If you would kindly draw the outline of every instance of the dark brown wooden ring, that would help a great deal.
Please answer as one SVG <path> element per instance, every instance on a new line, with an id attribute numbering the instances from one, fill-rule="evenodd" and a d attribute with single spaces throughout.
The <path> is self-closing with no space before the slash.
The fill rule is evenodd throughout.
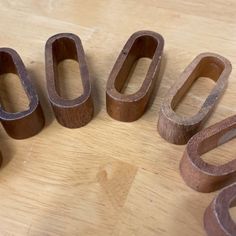
<path id="1" fill-rule="evenodd" d="M 12 49 L 8 48 L 0 48 L 0 74 L 13 73 L 18 75 L 24 90 L 29 100 L 29 109 L 20 112 L 12 113 L 8 112 L 4 110 L 3 106 L 0 107 L 0 119 L 4 128 L 10 137 L 17 139 L 24 139 L 32 136 L 38 133 L 44 127 L 45 121 L 37 93 L 28 75 L 25 67 L 20 57 L 17 52 Z"/>
<path id="2" fill-rule="evenodd" d="M 180 163 L 180 171 L 183 178 L 187 185 L 192 188 L 198 191 L 203 192 L 209 192 L 214 191 L 235 181 L 236 173 L 236 159 L 227 163 L 223 165 L 218 166 L 206 163 L 200 156 L 205 153 L 230 140 L 236 137 L 236 115 L 228 118 L 205 129 L 199 132 L 190 139 L 187 145 L 182 159 Z"/>
<path id="3" fill-rule="evenodd" d="M 159 118 L 158 125 L 158 130 L 161 136 L 169 142 L 176 144 L 186 144 L 191 137 L 200 130 L 212 112 L 219 99 L 223 93 L 226 87 L 228 79 L 232 69 L 231 63 L 225 58 L 219 55 L 212 53 L 203 53 L 198 55 L 184 71 L 167 93 L 161 105 Z M 191 117 L 186 117 L 180 116 L 173 110 L 179 102 L 183 96 L 188 90 L 196 79 L 200 77 L 208 77 L 214 80 L 216 83 L 214 87 L 198 112 L 198 113 Z"/>
<path id="4" fill-rule="evenodd" d="M 80 38 L 76 35 L 69 33 L 63 33 L 52 36 L 46 43 L 45 52 L 45 59 L 46 73 L 48 96 L 57 120 L 60 124 L 68 128 L 77 128 L 81 127 L 85 125 L 92 119 L 94 110 L 93 105 L 91 94 L 91 84 L 89 78 L 89 74 L 85 58 L 84 52 Z M 76 60 L 79 64 L 81 77 L 83 88 L 83 94 L 76 98 L 71 100 L 62 98 L 59 93 L 58 85 L 57 80 L 58 80 L 57 69 L 58 63 L 66 59 L 71 59 Z"/>
<path id="5" fill-rule="evenodd" d="M 216 197 L 211 203 L 206 210 L 204 216 L 204 227 L 208 235 L 209 236 L 235 236 L 236 234 L 236 225 L 232 218 L 231 217 L 229 212 L 229 208 L 235 206 L 236 200 L 236 185 L 235 183 L 223 189 Z"/>
<path id="6" fill-rule="evenodd" d="M 159 73 L 161 60 L 164 46 L 164 41 L 163 37 L 159 34 L 154 32 L 148 31 L 139 31 L 131 35 L 121 52 L 110 74 L 109 78 L 107 82 L 106 93 L 106 105 L 108 114 L 113 118 L 120 121 L 129 122 L 134 121 L 141 117 L 144 113 L 153 90 L 155 85 L 156 79 Z M 149 67 L 148 71 L 140 89 L 136 92 L 132 94 L 127 95 L 119 93 L 123 87 L 133 65 L 136 61 L 142 57 L 146 57 L 152 59 L 152 61 Z"/>

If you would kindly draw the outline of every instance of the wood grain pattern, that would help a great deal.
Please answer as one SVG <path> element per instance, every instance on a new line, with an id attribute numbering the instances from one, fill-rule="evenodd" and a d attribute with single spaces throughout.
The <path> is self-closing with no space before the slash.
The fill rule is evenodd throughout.
<path id="1" fill-rule="evenodd" d="M 191 137 L 199 131 L 200 131 L 204 124 L 210 116 L 223 93 L 227 85 L 228 79 L 232 69 L 231 63 L 225 58 L 219 55 L 212 53 L 201 53 L 189 64 L 167 93 L 161 105 L 158 123 L 158 131 L 163 138 L 171 143 L 178 144 L 186 144 Z M 175 108 L 184 96 L 195 80 L 196 80 L 200 77 L 210 78 L 215 81 L 215 85 L 198 111 L 195 115 L 187 117 L 182 115 L 178 115 L 175 111 Z"/>
<path id="2" fill-rule="evenodd" d="M 205 161 L 201 158 L 201 155 L 235 138 L 236 136 L 236 116 L 234 115 L 219 122 L 199 132 L 192 137 L 187 144 L 182 158 L 180 164 L 180 170 L 181 174 L 187 185 L 197 191 L 204 192 L 209 192 L 217 190 L 234 182 L 235 182 L 236 170 L 236 159 L 222 165 L 216 165 L 210 164 Z"/>
<path id="3" fill-rule="evenodd" d="M 37 88 L 46 118 L 46 126 L 38 135 L 26 140 L 15 140 L 9 137 L 1 127 L 0 134 L 0 148 L 3 155 L 3 165 L 0 172 L 0 235 L 7 236 L 11 235 L 30 236 L 58 235 L 103 236 L 109 235 L 162 236 L 194 236 L 205 235 L 203 224 L 204 211 L 217 193 L 199 193 L 186 186 L 179 173 L 179 165 L 185 146 L 173 145 L 163 140 L 156 131 L 157 116 L 163 97 L 185 67 L 199 52 L 210 51 L 223 55 L 232 62 L 233 68 L 226 91 L 212 115 L 204 126 L 208 126 L 236 113 L 235 103 L 236 99 L 236 30 L 235 0 L 193 1 L 173 0 L 132 0 L 126 1 L 90 0 L 86 1 L 74 0 L 44 0 L 40 1 L 30 0 L 8 0 L 0 2 L 0 32 L 1 46 L 14 48 L 22 57 L 29 73 Z M 121 49 L 130 35 L 139 30 L 150 30 L 158 32 L 165 38 L 165 49 L 159 87 L 145 114 L 137 121 L 130 123 L 121 123 L 109 117 L 106 111 L 105 100 L 105 89 L 108 76 Z M 95 109 L 94 117 L 88 125 L 79 129 L 65 129 L 55 119 L 46 95 L 44 49 L 47 39 L 55 33 L 70 32 L 78 35 L 83 43 L 92 83 Z M 178 108 L 178 113 L 187 114 L 196 112 L 214 84 L 211 80 L 198 80 L 193 86 Z M 208 153 L 205 160 L 216 163 L 235 158 L 236 149 L 235 140 Z M 136 74 L 135 78 L 128 86 L 129 92 L 143 81 L 143 75 Z M 20 88 L 16 83 L 11 83 L 16 95 L 20 98 Z M 145 69 L 144 65 L 140 64 L 140 70 Z M 78 80 L 76 76 L 74 83 Z"/>
<path id="4" fill-rule="evenodd" d="M 80 39 L 77 35 L 69 33 L 61 33 L 53 36 L 48 39 L 45 46 L 45 62 L 47 86 L 48 96 L 54 112 L 56 118 L 60 124 L 68 128 L 78 128 L 84 126 L 92 119 L 94 110 L 93 103 L 91 95 L 91 86 L 88 69 L 82 44 Z M 62 96 L 61 89 L 59 83 L 59 75 L 58 64 L 67 59 L 71 59 L 75 61 L 79 64 L 79 68 L 81 77 L 83 90 L 82 94 L 78 94 L 76 98 L 72 99 L 68 99 Z M 65 80 L 67 78 L 62 78 Z M 78 80 L 81 78 L 77 78 Z"/>
<path id="5" fill-rule="evenodd" d="M 132 34 L 123 48 L 115 63 L 111 72 L 108 79 L 106 89 L 106 105 L 108 114 L 113 118 L 117 120 L 126 122 L 130 122 L 134 121 L 138 119 L 142 116 L 146 109 L 156 83 L 157 78 L 159 74 L 161 62 L 164 46 L 164 41 L 163 37 L 159 34 L 155 32 L 149 31 L 139 31 Z M 129 94 L 124 94 L 121 92 L 123 88 L 129 77 L 131 71 L 137 61 L 142 58 L 147 58 L 151 59 L 151 62 L 147 72 L 139 89 L 133 93 Z"/>
<path id="6" fill-rule="evenodd" d="M 27 94 L 28 100 L 28 105 L 26 109 L 21 110 L 17 112 L 11 112 L 4 108 L 4 101 L 1 101 L 0 115 L 0 119 L 2 124 L 9 136 L 16 139 L 23 139 L 28 138 L 40 132 L 43 128 L 45 123 L 45 119 L 42 110 L 38 95 L 30 78 L 27 72 L 24 64 L 20 57 L 16 51 L 10 48 L 0 48 L 0 74 L 6 74 L 11 73 L 16 75 L 19 77 L 20 83 L 23 88 L 23 93 Z M 13 88 L 9 88 L 12 90 Z"/>

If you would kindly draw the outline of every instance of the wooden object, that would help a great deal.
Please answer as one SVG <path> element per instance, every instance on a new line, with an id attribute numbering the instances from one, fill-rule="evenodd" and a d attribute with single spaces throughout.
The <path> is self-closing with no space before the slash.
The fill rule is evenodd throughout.
<path id="1" fill-rule="evenodd" d="M 121 52 L 111 72 L 107 82 L 106 93 L 106 105 L 108 114 L 113 118 L 120 121 L 129 122 L 134 121 L 140 118 L 144 113 L 153 90 L 157 77 L 159 73 L 161 61 L 164 45 L 164 41 L 163 37 L 159 34 L 151 31 L 138 31 L 133 34 L 128 40 Z M 142 57 L 146 57 L 152 59 L 149 69 L 140 89 L 136 92 L 132 94 L 126 95 L 120 92 L 122 89 L 133 65 L 136 61 Z"/>
<path id="2" fill-rule="evenodd" d="M 92 119 L 93 115 L 93 103 L 91 95 L 91 84 L 89 78 L 89 74 L 81 41 L 78 36 L 68 33 L 62 33 L 53 36 L 49 38 L 46 44 L 45 49 L 46 73 L 47 83 L 47 87 L 49 99 L 55 114 L 57 121 L 62 125 L 68 128 L 77 128 L 81 127 L 85 125 Z M 72 59 L 78 61 L 80 69 L 81 78 L 83 86 L 83 94 L 72 100 L 66 99 L 60 96 L 57 81 L 58 77 L 57 70 L 58 63 L 66 59 Z"/>
<path id="3" fill-rule="evenodd" d="M 236 116 L 232 116 L 212 126 L 201 131 L 195 135 L 191 138 L 187 145 L 182 159 L 180 164 L 180 168 L 181 174 L 183 178 L 187 185 L 196 190 L 202 192 L 209 192 L 214 191 L 226 185 L 235 181 L 236 173 L 236 159 L 225 164 L 218 166 L 209 164 L 203 160 L 200 156 L 205 153 L 230 140 L 236 136 Z"/>
<path id="4" fill-rule="evenodd" d="M 205 212 L 204 217 L 204 226 L 208 236 L 235 236 L 236 234 L 236 225 L 234 221 L 231 217 L 229 212 L 229 208 L 235 206 L 236 200 L 236 185 L 235 183 L 223 189 L 214 199 L 208 207 Z"/>
<path id="5" fill-rule="evenodd" d="M 3 163 L 0 172 L 0 236 L 145 236 L 206 236 L 202 221 L 204 212 L 217 193 L 202 194 L 186 186 L 180 175 L 178 166 L 185 147 L 168 143 L 156 132 L 157 117 L 162 99 L 183 69 L 202 50 L 214 51 L 228 58 L 234 67 L 226 90 L 215 110 L 204 125 L 209 126 L 236 113 L 236 30 L 236 0 L 214 0 L 210 1 L 200 0 L 157 1 L 151 0 L 107 1 L 99 0 L 85 1 L 79 0 L 57 1 L 1 0 L 0 5 L 0 19 L 1 45 L 15 48 L 22 57 L 29 73 L 36 85 L 47 123 L 43 131 L 31 138 L 23 140 L 16 140 L 9 137 L 0 124 L 0 148 L 3 158 Z M 105 93 L 108 76 L 123 46 L 131 34 L 139 29 L 149 29 L 161 33 L 165 40 L 165 49 L 162 59 L 160 74 L 161 80 L 157 93 L 153 95 L 144 116 L 135 122 L 121 123 L 113 119 L 107 114 Z M 93 98 L 95 111 L 93 120 L 83 128 L 67 129 L 60 125 L 55 118 L 48 99 L 45 80 L 44 49 L 47 39 L 58 32 L 73 32 L 81 38 L 85 52 L 94 94 Z M 198 79 L 177 108 L 178 113 L 190 115 L 196 112 L 215 83 L 209 79 Z M 225 163 L 234 158 L 236 153 L 236 138 L 206 154 L 207 161 L 214 164 Z M 151 59 L 140 59 L 128 86 L 126 92 L 136 92 L 140 86 Z M 68 66 L 63 75 L 76 85 L 78 80 L 75 64 L 69 61 L 61 64 Z M 5 77 L 17 97 L 21 97 L 22 87 Z M 0 94 L 5 91 L 0 79 Z M 236 211 L 233 207 L 230 211 L 236 218 Z M 72 88 L 73 95 L 77 93 L 78 88 Z"/>
<path id="6" fill-rule="evenodd" d="M 206 121 L 209 117 L 222 94 L 226 87 L 228 78 L 231 72 L 232 68 L 231 63 L 225 58 L 219 55 L 212 53 L 203 53 L 198 55 L 184 71 L 171 88 L 164 99 L 162 104 L 160 110 L 158 125 L 158 130 L 161 136 L 166 140 L 171 143 L 178 144 L 186 144 L 191 137 L 200 130 Z M 214 80 L 216 84 L 200 109 L 197 114 L 191 117 L 184 117 L 177 115 L 174 109 L 191 86 L 195 80 L 200 77 L 208 77 Z"/>
<path id="7" fill-rule="evenodd" d="M 44 117 L 38 97 L 33 85 L 28 75 L 25 67 L 20 57 L 14 49 L 8 48 L 0 48 L 0 74 L 13 73 L 18 75 L 24 90 L 29 100 L 29 104 L 28 109 L 23 111 L 14 113 L 8 112 L 4 109 L 3 104 L 0 108 L 0 119 L 4 128 L 10 137 L 17 139 L 23 139 L 28 138 L 36 134 L 41 131 L 44 126 L 45 120 L 44 122 Z"/>

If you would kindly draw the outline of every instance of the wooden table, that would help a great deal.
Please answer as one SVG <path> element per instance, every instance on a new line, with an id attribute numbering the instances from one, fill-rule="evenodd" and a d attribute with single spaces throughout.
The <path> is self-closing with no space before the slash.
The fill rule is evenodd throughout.
<path id="1" fill-rule="evenodd" d="M 145 0 L 95 0 L 81 1 L 77 0 L 7 1 L 1 0 L 0 5 L 0 46 L 15 48 L 21 56 L 38 90 L 47 120 L 45 129 L 33 138 L 19 141 L 8 137 L 3 129 L 0 130 L 0 145 L 4 159 L 0 174 L 0 235 L 87 235 L 99 235 L 150 236 L 154 235 L 183 236 L 195 236 L 204 235 L 203 222 L 203 213 L 216 193 L 205 194 L 196 192 L 186 186 L 179 174 L 179 162 L 185 147 L 169 144 L 158 135 L 156 128 L 159 108 L 163 97 L 168 89 L 183 70 L 197 54 L 206 51 L 219 53 L 229 59 L 233 65 L 233 69 L 226 92 L 206 125 L 207 126 L 236 113 L 236 70 L 236 0 L 197 1 Z M 107 78 L 120 51 L 129 36 L 134 32 L 143 29 L 153 30 L 163 35 L 165 39 L 165 52 L 159 86 L 153 100 L 144 116 L 136 122 L 124 123 L 113 120 L 106 112 L 105 103 L 105 89 Z M 45 84 L 44 57 L 44 48 L 47 38 L 59 32 L 71 32 L 80 36 L 84 47 L 91 76 L 96 111 L 93 120 L 85 127 L 73 130 L 62 127 L 56 122 L 47 99 Z M 177 112 L 183 115 L 194 115 L 215 83 L 209 79 L 199 78 L 177 108 Z M 24 96 L 17 77 L 12 75 L 4 75 L 0 79 L 1 99 L 5 100 L 7 109 L 17 111 L 27 106 L 27 100 Z M 60 66 L 62 77 L 67 75 L 67 82 L 60 78 L 66 97 L 75 96 L 81 89 L 76 64 L 67 61 Z M 221 164 L 235 158 L 236 147 L 234 140 L 204 155 L 209 163 Z M 131 93 L 139 88 L 149 62 L 147 59 L 141 59 L 124 93 Z M 236 220 L 236 212 L 233 208 L 231 213 Z M 13 100 L 14 106 L 9 104 Z"/>

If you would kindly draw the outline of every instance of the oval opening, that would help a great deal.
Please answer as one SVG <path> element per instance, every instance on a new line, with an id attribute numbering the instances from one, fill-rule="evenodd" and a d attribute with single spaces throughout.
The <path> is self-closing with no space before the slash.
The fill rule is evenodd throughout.
<path id="1" fill-rule="evenodd" d="M 77 61 L 70 59 L 65 59 L 59 63 L 57 68 L 58 70 L 58 79 L 57 84 L 58 82 L 57 91 L 58 93 L 62 98 L 70 100 L 74 99 L 78 97 L 83 93 L 83 89 L 79 65 Z"/>
<path id="2" fill-rule="evenodd" d="M 186 94 L 182 97 L 179 103 L 175 106 L 174 111 L 179 115 L 182 117 L 191 117 L 198 113 L 198 112 L 202 106 L 209 94 L 215 85 L 215 83 L 212 79 L 205 77 L 198 77 L 193 83 Z"/>
<path id="3" fill-rule="evenodd" d="M 57 64 L 57 71 L 55 72 L 55 76 L 56 90 L 59 96 L 65 99 L 70 100 L 75 99 L 79 97 L 83 94 L 83 84 L 82 82 L 80 68 L 78 60 L 76 46 L 73 40 L 68 38 L 62 38 L 56 40 L 53 44 L 53 51 L 55 63 Z"/>
<path id="4" fill-rule="evenodd" d="M 6 112 L 13 113 L 21 112 L 29 109 L 29 100 L 25 91 L 22 85 L 19 77 L 17 74 L 16 68 L 10 54 L 3 52 L 1 54 L 0 83 L 0 102 L 2 107 Z"/>
<path id="5" fill-rule="evenodd" d="M 227 130 L 222 130 L 221 132 L 209 137 L 203 142 L 199 145 L 199 147 L 198 151 L 204 161 L 210 164 L 218 166 L 225 164 L 233 160 L 235 160 L 236 146 L 236 126 L 232 126 L 234 127 L 227 128 Z"/>
<path id="6" fill-rule="evenodd" d="M 128 95 L 128 94 L 132 94 L 136 92 L 141 88 L 142 84 L 147 72 L 151 62 L 151 59 L 147 58 L 140 58 L 134 63 L 127 78 L 121 91 L 120 92 L 120 93 Z"/>
<path id="7" fill-rule="evenodd" d="M 216 80 L 217 81 L 224 69 L 224 65 L 218 58 L 212 57 L 204 57 L 194 69 L 192 73 L 182 88 L 177 93 L 172 101 L 172 109 L 179 115 L 183 117 L 191 117 L 197 114 L 199 111 L 215 85 Z"/>
<path id="8" fill-rule="evenodd" d="M 117 91 L 123 94 L 133 94 L 137 92 L 141 87 L 144 81 L 151 62 L 156 50 L 158 42 L 153 37 L 147 36 L 143 36 L 136 39 L 133 44 L 129 52 L 123 50 L 122 53 L 127 55 L 122 67 L 117 76 L 115 83 L 115 87 Z"/>
<path id="9" fill-rule="evenodd" d="M 235 160 L 236 156 L 235 157 L 236 149 L 236 139 L 233 139 L 229 141 L 207 152 L 201 155 L 201 158 L 205 160 L 204 161 L 210 164 L 218 166 L 225 164 L 233 160 Z"/>

